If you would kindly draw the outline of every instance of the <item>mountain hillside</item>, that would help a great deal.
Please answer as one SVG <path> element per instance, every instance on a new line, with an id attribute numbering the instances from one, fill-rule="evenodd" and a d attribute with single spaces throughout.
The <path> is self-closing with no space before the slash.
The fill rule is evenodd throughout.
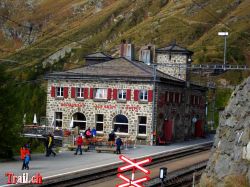
<path id="1" fill-rule="evenodd" d="M 0 4 L 0 59 L 9 59 L 17 61 L 18 65 L 9 62 L 8 70 L 17 72 L 21 69 L 23 79 L 28 78 L 27 72 L 32 70 L 39 73 L 37 69 L 41 69 L 47 68 L 56 62 L 61 62 L 53 69 L 66 69 L 79 66 L 84 64 L 83 57 L 88 53 L 99 51 L 104 51 L 117 56 L 118 45 L 122 39 L 129 39 L 135 44 L 137 51 L 143 44 L 152 43 L 159 47 L 164 46 L 175 40 L 179 44 L 184 46 L 194 51 L 194 63 L 223 63 L 223 51 L 224 39 L 216 34 L 219 31 L 229 31 L 229 36 L 227 40 L 228 62 L 231 64 L 246 64 L 250 65 L 249 58 L 250 60 L 250 0 L 70 0 L 72 1 L 64 0 L 57 1 L 49 0 L 2 0 Z M 236 77 L 231 78 L 231 73 L 229 72 L 222 76 L 228 78 L 232 82 L 241 80 L 245 73 L 235 73 Z M 39 72 L 42 73 L 47 70 Z"/>

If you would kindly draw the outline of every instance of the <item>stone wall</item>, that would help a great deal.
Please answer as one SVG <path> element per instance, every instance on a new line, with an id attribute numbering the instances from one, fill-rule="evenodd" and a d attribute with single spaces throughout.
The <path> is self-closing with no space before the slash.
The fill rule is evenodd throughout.
<path id="1" fill-rule="evenodd" d="M 184 80 L 186 80 L 186 68 L 180 68 L 179 69 L 178 64 L 182 65 L 186 65 L 187 63 L 187 55 L 177 54 L 165 54 L 157 53 L 157 58 L 156 56 L 158 66 L 157 67 L 158 70 L 163 72 L 164 73 L 175 77 Z M 174 66 L 172 67 L 169 65 L 173 65 L 174 63 Z M 171 55 L 171 59 L 170 57 Z M 167 66 L 168 65 L 170 66 Z"/>
<path id="2" fill-rule="evenodd" d="M 153 89 L 152 84 L 146 83 L 111 82 L 105 81 L 86 81 L 82 82 L 78 81 L 48 81 L 47 100 L 47 106 L 46 115 L 50 124 L 52 123 L 54 116 L 55 112 L 63 112 L 63 128 L 69 128 L 73 113 L 74 114 L 80 112 L 84 114 L 86 118 L 86 126 L 91 128 L 95 126 L 95 114 L 104 114 L 104 126 L 103 135 L 106 136 L 113 128 L 113 120 L 116 115 L 121 114 L 125 115 L 128 119 L 129 123 L 129 131 L 127 135 L 123 135 L 131 139 L 135 139 L 137 135 L 138 125 L 138 116 L 147 116 L 147 124 L 146 128 L 147 134 L 144 138 L 149 144 L 150 139 L 152 122 L 152 102 L 141 103 L 137 101 L 134 101 L 134 89 L 138 90 L 142 89 L 151 90 Z M 127 89 L 131 89 L 131 100 L 124 102 L 119 102 L 116 100 L 99 101 L 95 101 L 92 99 L 87 99 L 79 101 L 74 98 L 71 98 L 71 87 L 80 87 L 78 86 L 89 88 L 104 88 Z M 68 87 L 68 98 L 64 98 L 63 100 L 59 100 L 55 98 L 50 95 L 52 85 L 56 87 L 61 86 Z"/>
<path id="3" fill-rule="evenodd" d="M 250 77 L 241 84 L 241 85 L 236 88 L 231 97 L 228 105 L 222 113 L 221 112 L 219 126 L 216 133 L 214 144 L 212 150 L 212 155 L 209 161 L 205 172 L 202 177 L 201 182 L 201 186 L 207 186 L 209 182 L 209 184 L 215 186 L 249 186 L 250 176 L 250 109 Z"/>

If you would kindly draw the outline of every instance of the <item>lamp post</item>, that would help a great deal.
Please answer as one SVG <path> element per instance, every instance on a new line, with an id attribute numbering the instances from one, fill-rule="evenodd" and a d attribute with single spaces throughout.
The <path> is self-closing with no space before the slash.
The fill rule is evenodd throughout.
<path id="1" fill-rule="evenodd" d="M 228 35 L 228 32 L 218 32 L 219 37 L 220 36 L 223 36 L 224 38 L 224 71 L 226 68 L 226 46 L 227 42 L 226 44 L 226 39 Z"/>

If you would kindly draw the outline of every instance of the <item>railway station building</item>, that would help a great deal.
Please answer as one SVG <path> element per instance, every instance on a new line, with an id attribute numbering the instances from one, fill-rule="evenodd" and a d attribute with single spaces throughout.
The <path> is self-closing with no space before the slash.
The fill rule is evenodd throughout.
<path id="1" fill-rule="evenodd" d="M 198 136 L 202 136 L 204 132 L 205 118 L 206 102 L 206 88 L 192 83 L 188 80 L 189 72 L 185 70 L 180 77 L 180 72 L 174 69 L 168 69 L 166 63 L 189 63 L 188 59 L 192 56 L 192 52 L 175 44 L 162 48 L 154 50 L 155 54 L 150 52 L 151 48 L 144 49 L 140 52 L 145 60 L 148 54 L 149 59 L 153 57 L 149 54 L 154 54 L 155 63 L 147 60 L 147 63 L 135 60 L 131 51 L 133 46 L 122 43 L 119 58 L 113 58 L 103 53 L 95 53 L 86 57 L 89 65 L 83 67 L 62 72 L 55 72 L 45 75 L 48 81 L 47 94 L 47 102 L 46 115 L 50 124 L 58 128 L 67 129 L 73 129 L 77 126 L 81 131 L 85 131 L 88 127 L 92 128 L 96 128 L 98 136 L 102 136 L 107 137 L 112 129 L 121 137 L 136 141 L 142 144 L 157 144 L 163 141 L 168 142 L 179 141 Z M 155 64 L 158 66 L 151 66 Z"/>

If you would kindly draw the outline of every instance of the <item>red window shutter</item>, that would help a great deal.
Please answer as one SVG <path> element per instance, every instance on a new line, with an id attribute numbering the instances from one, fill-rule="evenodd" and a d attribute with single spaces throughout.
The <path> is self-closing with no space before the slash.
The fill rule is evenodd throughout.
<path id="1" fill-rule="evenodd" d="M 51 86 L 51 97 L 55 97 L 55 87 L 53 86 Z"/>
<path id="2" fill-rule="evenodd" d="M 139 99 L 139 90 L 134 90 L 134 101 L 138 101 Z"/>
<path id="3" fill-rule="evenodd" d="M 75 87 L 71 87 L 71 98 L 75 98 L 76 94 L 75 92 L 76 88 Z"/>
<path id="4" fill-rule="evenodd" d="M 131 90 L 129 89 L 127 89 L 126 94 L 126 100 L 130 101 L 131 99 Z"/>
<path id="5" fill-rule="evenodd" d="M 113 100 L 116 100 L 117 98 L 117 89 L 113 89 Z"/>
<path id="6" fill-rule="evenodd" d="M 110 100 L 111 100 L 111 96 L 112 90 L 111 88 L 108 88 L 107 93 L 108 91 L 107 95 L 107 99 Z"/>
<path id="7" fill-rule="evenodd" d="M 88 88 L 84 88 L 84 99 L 88 99 Z"/>
<path id="8" fill-rule="evenodd" d="M 94 94 L 93 91 L 95 89 L 91 88 L 90 89 L 90 93 L 89 98 L 92 99 L 93 99 Z"/>
<path id="9" fill-rule="evenodd" d="M 64 87 L 64 89 L 63 92 L 64 90 L 63 96 L 64 94 L 64 98 L 68 98 L 68 87 Z"/>
<path id="10" fill-rule="evenodd" d="M 153 90 L 148 90 L 148 102 L 152 102 L 153 100 Z"/>

